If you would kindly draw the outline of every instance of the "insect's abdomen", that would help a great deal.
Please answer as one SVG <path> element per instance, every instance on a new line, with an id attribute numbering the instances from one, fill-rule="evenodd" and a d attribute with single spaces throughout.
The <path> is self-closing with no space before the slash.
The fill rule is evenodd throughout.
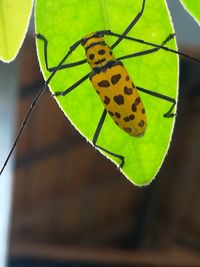
<path id="1" fill-rule="evenodd" d="M 93 72 L 90 78 L 93 85 L 100 97 L 106 109 L 116 124 L 123 130 L 132 136 L 139 137 L 143 135 L 145 131 L 147 123 L 146 120 L 146 116 L 144 106 L 136 88 L 130 78 L 127 71 L 123 65 L 120 61 L 113 61 L 113 65 L 112 63 L 111 66 L 105 68 L 99 72 Z"/>

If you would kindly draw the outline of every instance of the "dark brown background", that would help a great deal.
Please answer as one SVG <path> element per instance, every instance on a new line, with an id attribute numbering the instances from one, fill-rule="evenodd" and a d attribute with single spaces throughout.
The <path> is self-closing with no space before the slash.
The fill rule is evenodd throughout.
<path id="1" fill-rule="evenodd" d="M 135 187 L 118 172 L 115 166 L 96 151 L 82 138 L 70 124 L 58 107 L 48 91 L 42 97 L 30 120 L 29 125 L 25 130 L 17 148 L 10 246 L 10 258 L 11 266 L 20 266 L 17 262 L 26 262 L 26 266 L 32 266 L 33 262 L 50 261 L 65 262 L 77 262 L 115 264 L 138 266 L 199 266 L 200 214 L 199 210 L 200 202 L 199 188 L 200 184 L 199 174 L 200 170 L 200 106 L 199 81 L 200 67 L 191 61 L 181 60 L 181 69 L 180 98 L 178 108 L 178 114 L 171 146 L 165 161 L 157 177 L 150 186 L 142 188 Z M 33 38 L 28 38 L 21 51 L 20 79 L 18 111 L 18 120 L 20 124 L 35 95 L 43 83 L 42 77 L 38 67 Z M 200 51 L 189 50 L 185 52 L 191 52 L 200 58 Z"/>

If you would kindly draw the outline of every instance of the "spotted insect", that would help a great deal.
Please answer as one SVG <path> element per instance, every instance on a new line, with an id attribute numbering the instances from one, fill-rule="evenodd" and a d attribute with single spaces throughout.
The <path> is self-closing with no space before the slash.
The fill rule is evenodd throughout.
<path id="1" fill-rule="evenodd" d="M 53 95 L 57 97 L 64 96 L 70 92 L 80 84 L 89 78 L 93 86 L 100 98 L 105 108 L 102 114 L 92 141 L 93 141 L 94 146 L 119 159 L 120 161 L 119 167 L 123 168 L 125 161 L 124 156 L 115 153 L 97 145 L 97 141 L 105 120 L 107 113 L 111 116 L 116 125 L 117 125 L 128 134 L 134 137 L 141 137 L 144 135 L 147 125 L 147 119 L 144 105 L 139 95 L 139 90 L 157 97 L 168 101 L 172 103 L 170 110 L 163 117 L 170 118 L 174 116 L 172 111 L 176 103 L 175 99 L 169 97 L 140 87 L 135 86 L 129 74 L 121 60 L 125 58 L 134 57 L 139 54 L 136 53 L 115 59 L 113 52 L 113 48 L 117 46 L 123 38 L 133 39 L 130 37 L 126 36 L 127 29 L 131 29 L 136 22 L 134 19 L 122 35 L 116 34 L 109 30 L 90 33 L 74 44 L 73 49 L 80 44 L 84 47 L 88 64 L 90 65 L 92 71 L 66 90 L 61 92 L 57 92 Z M 143 51 L 140 55 L 152 53 L 162 48 L 170 40 L 174 37 L 174 34 L 170 34 L 163 42 L 161 46 Z M 106 35 L 110 35 L 118 37 L 118 40 L 110 47 L 106 42 L 104 36 Z M 47 40 L 40 34 L 36 37 L 44 42 L 44 54 L 47 55 Z M 62 64 L 61 68 L 69 67 L 69 64 L 64 66 Z M 145 2 L 145 1 L 143 1 L 142 14 Z M 48 70 L 48 63 L 46 59 L 46 66 Z"/>
<path id="2" fill-rule="evenodd" d="M 53 77 L 59 70 L 65 69 L 88 63 L 91 68 L 91 72 L 87 74 L 64 91 L 54 93 L 54 97 L 64 97 L 69 93 L 80 85 L 89 78 L 93 86 L 105 107 L 101 116 L 92 140 L 94 146 L 120 160 L 119 167 L 123 168 L 125 161 L 124 156 L 97 145 L 97 141 L 104 123 L 107 113 L 111 116 L 114 122 L 124 131 L 128 134 L 134 137 L 142 137 L 145 133 L 147 125 L 147 119 L 144 105 L 139 95 L 139 91 L 169 102 L 171 102 L 171 107 L 163 116 L 166 118 L 172 118 L 174 115 L 173 110 L 176 104 L 175 99 L 170 97 L 141 87 L 135 86 L 130 76 L 122 62 L 123 59 L 131 58 L 156 52 L 160 49 L 181 55 L 195 61 L 200 62 L 200 60 L 194 58 L 190 56 L 169 48 L 164 45 L 173 38 L 175 34 L 171 34 L 159 45 L 128 36 L 128 34 L 141 17 L 144 11 L 146 0 L 142 0 L 141 9 L 131 22 L 125 29 L 122 34 L 115 33 L 110 30 L 104 30 L 91 33 L 82 38 L 73 44 L 60 62 L 56 67 L 49 67 L 48 62 L 48 52 L 47 54 L 48 41 L 41 33 L 35 35 L 44 45 L 44 58 L 47 71 L 51 72 L 49 77 L 34 100 L 27 113 L 17 136 L 0 172 L 1 175 L 23 130 L 26 125 L 32 111 Z M 115 47 L 124 39 L 148 45 L 154 48 L 115 58 L 113 52 Z M 65 61 L 80 44 L 84 47 L 86 54 L 86 59 L 66 64 Z M 110 47 L 106 42 L 104 36 L 113 36 L 117 38 L 115 42 Z"/>
<path id="3" fill-rule="evenodd" d="M 107 111 L 117 125 L 123 130 L 132 136 L 138 137 L 143 135 L 145 131 L 146 127 L 146 116 L 144 106 L 139 95 L 137 90 L 132 81 L 125 67 L 121 61 L 116 60 L 113 54 L 112 50 L 106 43 L 104 38 L 102 34 L 96 35 L 98 34 L 94 33 L 89 35 L 84 38 L 82 44 L 85 49 L 88 63 L 91 66 L 92 72 L 89 77 L 92 84 L 99 96 Z"/>

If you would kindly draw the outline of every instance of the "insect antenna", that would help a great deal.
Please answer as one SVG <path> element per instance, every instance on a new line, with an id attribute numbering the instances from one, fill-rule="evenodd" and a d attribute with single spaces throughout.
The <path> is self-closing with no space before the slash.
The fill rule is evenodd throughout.
<path id="1" fill-rule="evenodd" d="M 177 51 L 173 49 L 169 48 L 165 46 L 160 45 L 149 42 L 136 38 L 128 36 L 124 36 L 113 32 L 111 31 L 107 31 L 105 34 L 117 37 L 119 37 L 123 36 L 123 39 L 128 39 L 126 40 L 134 41 L 139 43 L 144 44 L 161 49 L 169 52 L 174 53 L 189 59 L 196 62 L 200 63 L 200 59 L 195 58 L 190 55 L 183 53 L 179 51 Z"/>
<path id="2" fill-rule="evenodd" d="M 48 83 L 45 83 L 44 85 L 36 96 L 31 105 L 29 108 L 28 112 L 27 112 L 20 128 L 17 135 L 16 136 L 12 146 L 6 159 L 4 163 L 2 169 L 1 167 L 0 175 L 2 174 L 7 164 L 18 141 L 23 131 L 27 124 L 31 114 L 34 108 L 38 102 L 41 96 L 44 92 L 48 85 Z"/>
<path id="3" fill-rule="evenodd" d="M 62 65 L 72 52 L 81 44 L 81 40 L 78 41 L 72 45 L 67 53 L 60 62 L 51 74 L 42 87 L 39 92 L 34 99 L 25 116 L 21 126 L 19 129 L 19 130 L 12 145 L 7 157 L 0 171 L 0 177 L 3 172 L 7 164 L 18 141 L 23 131 L 27 124 L 30 117 L 40 98 L 46 89 L 51 80 L 56 73 L 61 67 L 62 69 Z"/>

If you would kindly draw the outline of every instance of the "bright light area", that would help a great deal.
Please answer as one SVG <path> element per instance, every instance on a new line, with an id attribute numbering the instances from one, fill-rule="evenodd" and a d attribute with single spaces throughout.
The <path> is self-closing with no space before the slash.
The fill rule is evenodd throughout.
<path id="1" fill-rule="evenodd" d="M 0 169 L 4 161 L 11 145 L 11 141 L 13 138 L 16 119 L 16 104 L 17 82 L 17 77 L 16 73 L 17 69 L 16 63 L 12 64 L 1 63 L 0 66 L 0 129 Z M 9 226 L 11 210 L 12 190 L 12 160 L 11 160 L 0 178 L 0 266 L 5 267 L 7 262 L 7 248 L 9 240 Z"/>

